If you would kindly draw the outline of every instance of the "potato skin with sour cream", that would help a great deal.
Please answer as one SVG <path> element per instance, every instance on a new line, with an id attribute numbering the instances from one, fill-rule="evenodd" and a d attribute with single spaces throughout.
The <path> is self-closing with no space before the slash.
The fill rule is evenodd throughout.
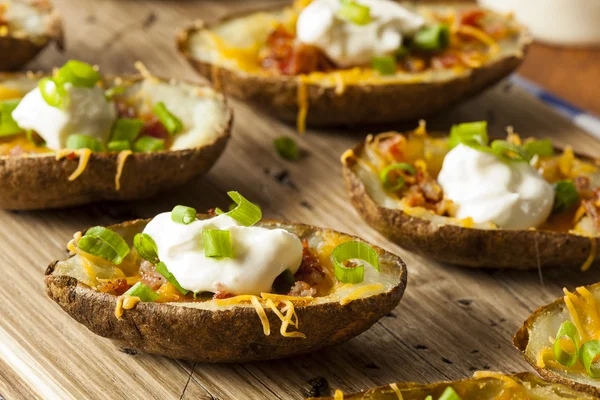
<path id="1" fill-rule="evenodd" d="M 100 292 L 75 278 L 60 272 L 73 258 L 53 262 L 46 271 L 45 281 L 47 294 L 76 320 L 98 335 L 112 339 L 120 346 L 137 349 L 149 353 L 202 362 L 240 362 L 273 359 L 308 352 L 345 341 L 361 333 L 398 305 L 406 288 L 407 273 L 405 264 L 399 257 L 373 246 L 379 254 L 381 272 L 378 279 L 386 283 L 378 293 L 367 292 L 356 299 L 342 304 L 343 297 L 352 288 L 342 285 L 335 288 L 329 297 L 317 297 L 310 303 L 294 302 L 301 330 L 307 338 L 284 337 L 279 334 L 280 320 L 270 308 L 264 307 L 271 329 L 270 335 L 266 336 L 255 308 L 248 304 L 237 304 L 233 306 L 218 306 L 213 299 L 202 303 L 138 303 L 134 308 L 126 310 L 120 320 L 114 315 L 119 296 Z M 257 226 L 286 229 L 299 237 L 315 243 L 325 242 L 327 235 L 338 235 L 345 240 L 357 238 L 313 226 L 273 221 L 261 221 Z M 139 220 L 108 227 L 121 235 L 130 245 L 134 234 L 142 231 L 148 220 Z M 210 218 L 207 214 L 197 218 Z"/>

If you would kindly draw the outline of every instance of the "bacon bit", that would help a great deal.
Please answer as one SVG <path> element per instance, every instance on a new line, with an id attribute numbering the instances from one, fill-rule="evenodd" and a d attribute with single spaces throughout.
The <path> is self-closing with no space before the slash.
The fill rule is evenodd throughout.
<path id="1" fill-rule="evenodd" d="M 136 118 L 137 114 L 136 108 L 129 105 L 122 101 L 115 101 L 115 105 L 117 112 L 119 118 Z"/>
<path id="2" fill-rule="evenodd" d="M 287 296 L 304 297 L 312 297 L 316 295 L 317 291 L 316 289 L 312 287 L 307 283 L 303 281 L 297 281 L 291 288 Z"/>
<path id="3" fill-rule="evenodd" d="M 302 281 L 313 287 L 321 283 L 325 279 L 326 273 L 317 256 L 310 251 L 307 240 L 302 240 L 303 250 L 303 255 L 302 262 L 294 277 L 296 281 Z"/>
<path id="4" fill-rule="evenodd" d="M 600 230 L 600 189 L 596 189 L 596 199 L 586 200 L 582 201 L 582 204 L 585 210 L 587 215 L 591 218 L 595 225 L 598 230 Z"/>
<path id="5" fill-rule="evenodd" d="M 453 67 L 459 63 L 459 59 L 456 55 L 452 54 L 443 54 L 438 56 L 434 56 L 431 61 L 432 67 L 436 69 L 444 69 Z"/>
<path id="6" fill-rule="evenodd" d="M 148 286 L 153 290 L 158 290 L 167 280 L 158 272 L 153 264 L 146 260 L 143 260 L 140 265 L 141 282 Z"/>
<path id="7" fill-rule="evenodd" d="M 156 138 L 167 140 L 170 136 L 167 130 L 160 120 L 153 116 L 150 120 L 144 121 L 144 124 L 140 133 L 141 136 L 150 136 Z"/>
<path id="8" fill-rule="evenodd" d="M 480 20 L 485 16 L 485 12 L 483 10 L 475 9 L 466 11 L 461 14 L 460 21 L 461 25 L 468 25 L 478 27 L 480 27 Z"/>
<path id="9" fill-rule="evenodd" d="M 78 157 L 77 156 L 76 152 L 70 152 L 65 158 L 70 161 L 74 160 Z"/>
<path id="10" fill-rule="evenodd" d="M 207 211 L 207 212 L 210 216 L 214 216 L 213 217 L 217 215 L 216 210 L 215 208 L 212 208 Z"/>
<path id="11" fill-rule="evenodd" d="M 234 295 L 230 293 L 224 292 L 217 292 L 213 295 L 213 299 L 224 299 L 234 297 Z"/>
<path id="12" fill-rule="evenodd" d="M 379 151 L 383 154 L 389 154 L 397 161 L 401 162 L 406 160 L 405 150 L 407 145 L 407 138 L 401 135 L 398 135 L 393 137 L 379 142 Z"/>
<path id="13" fill-rule="evenodd" d="M 424 71 L 427 67 L 427 62 L 423 59 L 409 56 L 404 59 L 404 60 L 401 65 L 403 69 L 409 72 L 415 73 Z"/>
<path id="14" fill-rule="evenodd" d="M 117 295 L 121 295 L 127 291 L 132 285 L 127 284 L 127 279 L 114 279 L 116 280 L 106 281 L 102 282 L 97 288 L 99 291 L 104 293 L 113 292 Z"/>
<path id="15" fill-rule="evenodd" d="M 594 197 L 594 192 L 591 187 L 591 178 L 586 176 L 578 176 L 573 179 L 574 184 L 579 194 L 582 199 L 590 199 Z"/>

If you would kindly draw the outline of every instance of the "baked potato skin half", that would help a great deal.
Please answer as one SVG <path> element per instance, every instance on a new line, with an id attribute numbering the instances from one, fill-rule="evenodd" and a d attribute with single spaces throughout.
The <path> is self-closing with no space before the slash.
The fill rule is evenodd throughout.
<path id="1" fill-rule="evenodd" d="M 299 110 L 298 91 L 300 85 L 306 85 L 308 110 L 305 123 L 309 126 L 332 126 L 398 122 L 415 120 L 438 112 L 472 96 L 503 79 L 516 69 L 524 59 L 528 47 L 532 40 L 528 32 L 523 28 L 518 40 L 519 52 L 502 57 L 487 64 L 481 68 L 473 69 L 449 79 L 418 83 L 354 84 L 345 86 L 343 93 L 336 93 L 336 87 L 312 83 L 300 83 L 298 76 L 265 76 L 218 66 L 198 59 L 190 51 L 190 38 L 202 31 L 207 30 L 245 14 L 236 14 L 214 22 L 197 21 L 195 26 L 181 31 L 177 39 L 177 45 L 180 52 L 195 69 L 226 95 L 249 102 L 270 114 L 287 122 L 296 122 Z M 262 10 L 266 12 L 278 10 L 275 8 Z"/>
<path id="2" fill-rule="evenodd" d="M 364 220 L 373 228 L 395 243 L 406 249 L 442 262 L 471 267 L 507 268 L 514 269 L 532 269 L 540 267 L 582 267 L 593 250 L 592 241 L 596 241 L 596 247 L 600 246 L 600 240 L 566 233 L 530 230 L 504 230 L 500 229 L 488 230 L 466 228 L 454 225 L 440 225 L 432 221 L 408 215 L 402 210 L 383 207 L 377 204 L 367 192 L 364 184 L 354 171 L 355 160 L 349 157 L 342 160 L 344 179 L 348 195 L 352 204 Z M 353 148 L 354 154 L 360 155 L 363 149 L 363 143 Z M 600 261 L 600 253 L 596 253 L 595 262 Z"/>
<path id="3" fill-rule="evenodd" d="M 270 308 L 264 307 L 271 327 L 271 334 L 266 337 L 255 309 L 251 307 L 236 307 L 232 309 L 211 310 L 155 303 L 138 303 L 136 307 L 123 313 L 122 319 L 117 319 L 114 312 L 117 304 L 117 296 L 98 291 L 72 277 L 53 274 L 58 261 L 53 262 L 46 270 L 45 282 L 47 294 L 68 314 L 96 334 L 113 340 L 118 346 L 190 361 L 228 363 L 275 359 L 313 351 L 323 347 L 341 343 L 363 332 L 398 305 L 406 288 L 407 276 L 405 263 L 397 256 L 389 255 L 397 267 L 398 283 L 389 291 L 352 301 L 344 306 L 338 301 L 303 306 L 298 303 L 295 308 L 300 324 L 300 330 L 306 335 L 306 339 L 284 337 L 279 334 L 280 320 Z M 314 235 L 328 230 L 293 223 L 293 229 L 307 235 Z M 130 229 L 146 224 L 149 220 L 138 220 L 125 223 L 120 226 Z M 290 228 L 291 224 L 269 221 L 263 221 L 257 225 Z M 373 246 L 379 253 L 384 251 Z"/>

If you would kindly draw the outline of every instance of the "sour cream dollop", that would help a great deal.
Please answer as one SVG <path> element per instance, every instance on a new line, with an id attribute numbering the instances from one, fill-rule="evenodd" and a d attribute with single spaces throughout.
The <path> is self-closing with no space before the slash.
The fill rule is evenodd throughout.
<path id="1" fill-rule="evenodd" d="M 104 143 L 109 139 L 112 126 L 117 117 L 117 113 L 113 102 L 105 99 L 104 89 L 97 87 L 92 88 L 76 87 L 65 84 L 65 105 L 61 108 L 50 106 L 43 98 L 38 87 L 25 95 L 17 107 L 12 113 L 13 118 L 21 129 L 32 129 L 43 138 L 48 148 L 55 150 L 65 148 L 67 137 L 71 134 L 80 134 L 93 137 Z"/>
<path id="2" fill-rule="evenodd" d="M 504 162 L 495 155 L 479 151 L 467 146 L 459 144 L 446 155 L 438 179 L 446 197 L 457 205 L 457 218 L 461 219 L 470 217 L 477 223 L 491 222 L 504 229 L 525 229 L 536 227 L 546 220 L 551 212 L 554 198 L 553 187 L 531 166 L 525 162 Z"/>
<path id="3" fill-rule="evenodd" d="M 412 35 L 424 25 L 425 21 L 423 17 L 406 9 L 394 1 L 386 0 L 355 0 L 359 4 L 369 7 L 372 21 L 365 25 L 359 25 L 338 17 L 338 12 L 341 6 L 341 0 L 314 0 L 300 14 L 297 21 L 297 37 L 300 42 L 319 48 L 340 67 L 347 67 L 370 63 L 374 56 L 392 55 L 401 46 L 403 35 Z"/>
<path id="4" fill-rule="evenodd" d="M 262 292 L 270 292 L 275 278 L 288 268 L 293 274 L 297 271 L 302 261 L 302 243 L 297 236 L 282 229 L 268 229 L 254 226 L 250 227 L 242 226 L 234 219 L 226 215 L 221 215 L 205 220 L 197 220 L 187 225 L 172 222 L 170 211 L 158 215 L 150 221 L 144 230 L 156 242 L 159 259 L 164 263 L 183 288 L 195 292 L 224 292 L 236 295 L 249 294 L 258 295 Z M 230 231 L 234 255 L 234 258 L 213 258 L 204 256 L 202 236 L 202 229 L 217 229 Z"/>

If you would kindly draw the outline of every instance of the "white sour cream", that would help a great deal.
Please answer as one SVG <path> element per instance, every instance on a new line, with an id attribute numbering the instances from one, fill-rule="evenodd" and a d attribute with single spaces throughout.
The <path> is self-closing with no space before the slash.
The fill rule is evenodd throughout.
<path id="1" fill-rule="evenodd" d="M 43 138 L 48 148 L 55 150 L 63 149 L 66 145 L 67 137 L 71 134 L 80 134 L 94 137 L 104 143 L 109 139 L 112 126 L 117 117 L 117 113 L 113 102 L 105 100 L 104 89 L 96 87 L 92 88 L 75 87 L 66 83 L 66 100 L 64 108 L 59 108 L 48 105 L 37 88 L 26 94 L 12 113 L 12 117 L 23 130 L 32 129 Z"/>
<path id="2" fill-rule="evenodd" d="M 479 151 L 464 145 L 459 144 L 446 155 L 438 179 L 446 197 L 457 205 L 457 219 L 471 217 L 477 223 L 491 222 L 504 229 L 525 229 L 536 227 L 546 220 L 551 212 L 554 198 L 553 188 L 532 166 L 524 162 L 504 162 L 495 155 Z"/>
<path id="3" fill-rule="evenodd" d="M 288 268 L 293 274 L 297 271 L 302 261 L 302 243 L 297 236 L 282 229 L 268 229 L 260 227 L 242 227 L 237 221 L 226 215 L 221 215 L 205 220 L 197 220 L 187 225 L 172 222 L 170 211 L 158 215 L 149 222 L 143 232 L 152 237 L 157 246 L 159 259 L 164 263 L 183 288 L 195 292 L 224 292 L 236 295 L 249 294 L 258 295 L 262 292 L 270 292 L 275 278 Z M 218 229 L 231 231 L 234 258 L 213 258 L 204 256 L 202 236 L 202 229 Z"/>
<path id="4" fill-rule="evenodd" d="M 300 13 L 297 23 L 297 37 L 300 42 L 318 47 L 340 67 L 347 67 L 371 63 L 373 56 L 380 56 L 391 55 L 402 45 L 402 35 L 412 35 L 424 25 L 425 21 L 423 17 L 410 11 L 393 1 L 387 0 L 356 0 L 356 2 L 369 7 L 372 21 L 365 25 L 358 25 L 340 18 L 336 15 L 341 5 L 341 0 L 314 0 Z"/>

